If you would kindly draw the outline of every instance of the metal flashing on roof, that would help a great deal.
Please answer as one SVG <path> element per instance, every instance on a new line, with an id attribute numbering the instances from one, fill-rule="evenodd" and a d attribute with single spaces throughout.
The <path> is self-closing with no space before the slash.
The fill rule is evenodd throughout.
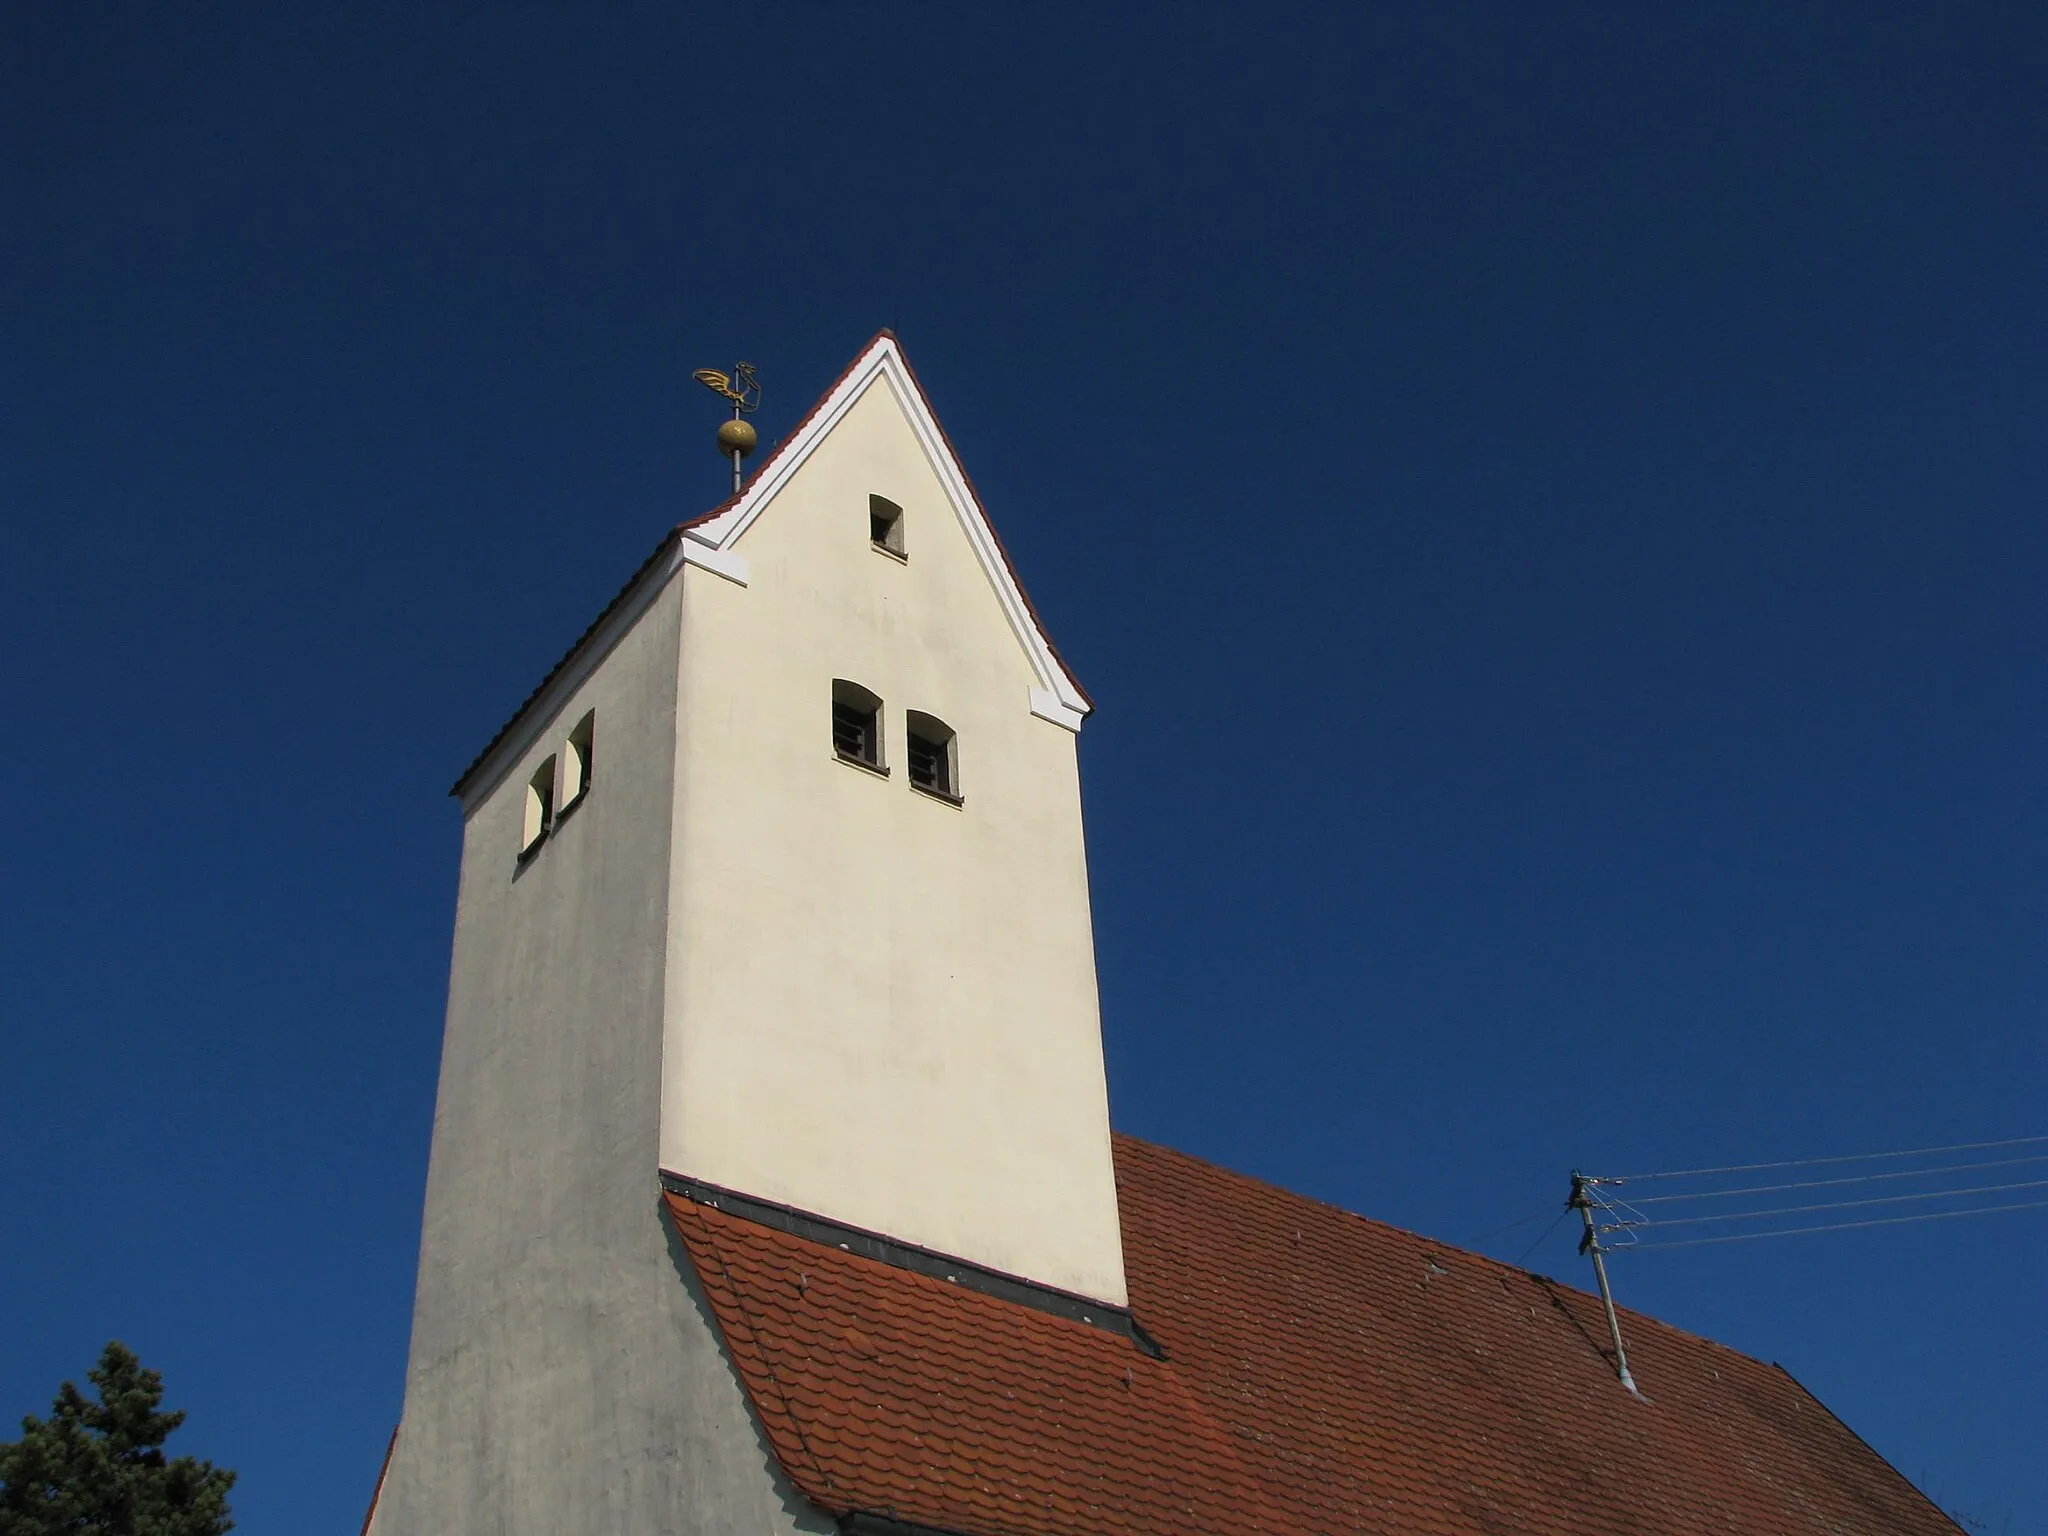
<path id="1" fill-rule="evenodd" d="M 907 1522 L 883 1515 L 857 1510 L 837 1518 L 835 1525 L 846 1536 L 963 1536 L 945 1528 Z"/>
<path id="2" fill-rule="evenodd" d="M 1125 1309 L 782 1204 L 754 1197 L 662 1169 L 659 1180 L 667 1193 L 812 1241 L 1091 1326 L 1127 1338 L 1153 1358 L 1164 1358 L 1164 1352 Z"/>

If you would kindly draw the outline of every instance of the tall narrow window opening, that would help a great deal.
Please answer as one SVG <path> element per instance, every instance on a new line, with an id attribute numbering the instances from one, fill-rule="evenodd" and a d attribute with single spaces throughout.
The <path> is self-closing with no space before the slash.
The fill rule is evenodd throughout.
<path id="1" fill-rule="evenodd" d="M 561 811 L 565 813 L 580 802 L 591 786 L 594 757 L 594 710 L 582 718 L 570 733 L 563 758 L 560 791 Z"/>
<path id="2" fill-rule="evenodd" d="M 551 755 L 538 766 L 526 790 L 521 851 L 521 858 L 527 857 L 536 851 L 549 832 L 554 818 L 557 776 L 557 758 Z"/>
<path id="3" fill-rule="evenodd" d="M 914 789 L 957 804 L 961 799 L 958 785 L 957 734 L 940 719 L 918 711 L 907 711 L 905 745 L 909 782 Z"/>
<path id="4" fill-rule="evenodd" d="M 883 755 L 881 723 L 881 700 L 870 691 L 848 680 L 835 679 L 832 686 L 832 735 L 834 752 L 843 760 L 886 773 Z"/>
<path id="5" fill-rule="evenodd" d="M 878 495 L 870 495 L 870 523 L 871 543 L 877 550 L 905 559 L 903 508 L 891 501 Z"/>

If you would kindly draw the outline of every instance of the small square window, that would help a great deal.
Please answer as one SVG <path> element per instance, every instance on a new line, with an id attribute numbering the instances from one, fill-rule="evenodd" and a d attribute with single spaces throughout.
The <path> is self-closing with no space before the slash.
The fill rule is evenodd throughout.
<path id="1" fill-rule="evenodd" d="M 881 732 L 881 699 L 859 685 L 840 678 L 833 682 L 832 711 L 832 737 L 835 754 L 843 760 L 886 773 L 883 758 Z"/>
<path id="2" fill-rule="evenodd" d="M 870 533 L 872 546 L 878 550 L 905 559 L 903 510 L 899 505 L 878 495 L 870 495 Z"/>

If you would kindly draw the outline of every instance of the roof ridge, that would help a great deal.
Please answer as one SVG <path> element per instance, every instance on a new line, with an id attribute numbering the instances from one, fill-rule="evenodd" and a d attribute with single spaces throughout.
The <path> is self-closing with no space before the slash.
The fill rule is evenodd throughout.
<path id="1" fill-rule="evenodd" d="M 1501 1260 L 1450 1241 L 1425 1234 L 1261 1178 L 1164 1144 L 1112 1130 L 1112 1142 L 1122 1141 L 1197 1166 L 1243 1185 L 1249 1185 L 1475 1262 L 1507 1277 L 1528 1278 L 1596 1304 L 1600 1299 L 1597 1293 L 1552 1275 Z M 1647 1313 L 1616 1303 L 1615 1310 L 1620 1316 L 1705 1345 L 1759 1367 L 1768 1367 L 1757 1357 L 1705 1335 L 1694 1332 Z"/>

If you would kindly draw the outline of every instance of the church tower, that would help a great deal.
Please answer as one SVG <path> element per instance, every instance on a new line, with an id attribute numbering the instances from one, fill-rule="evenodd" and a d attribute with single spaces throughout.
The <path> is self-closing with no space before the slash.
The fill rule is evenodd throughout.
<path id="1" fill-rule="evenodd" d="M 897 342 L 878 335 L 730 502 L 674 531 L 458 782 L 465 841 L 404 1414 L 372 1519 L 377 1536 L 824 1530 L 830 1523 L 787 1488 L 767 1451 L 662 1207 L 664 1188 L 945 1271 L 969 1271 L 1077 1316 L 1114 1318 L 1127 1302 L 1106 1105 L 1076 755 L 1088 701 L 1051 646 Z"/>

